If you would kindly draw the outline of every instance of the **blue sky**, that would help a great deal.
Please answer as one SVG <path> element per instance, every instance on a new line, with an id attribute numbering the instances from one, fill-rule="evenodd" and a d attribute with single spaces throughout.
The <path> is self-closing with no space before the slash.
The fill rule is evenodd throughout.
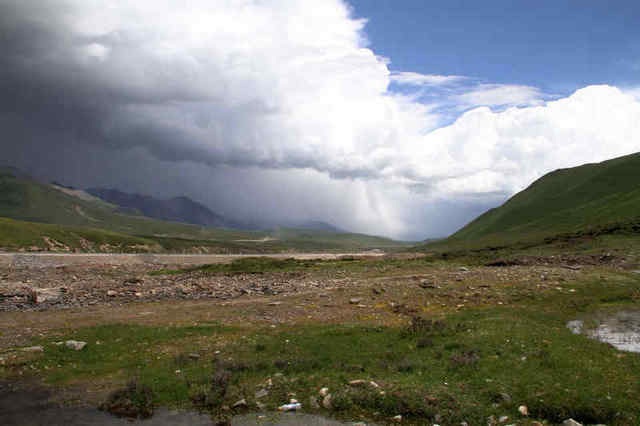
<path id="1" fill-rule="evenodd" d="M 549 94 L 565 95 L 587 85 L 605 83 L 620 86 L 637 86 L 640 82 L 640 1 L 554 0 L 521 1 L 503 0 L 471 1 L 451 0 L 350 0 L 356 16 L 368 18 L 366 30 L 373 51 L 391 59 L 390 70 L 411 71 L 429 74 L 451 74 L 469 76 L 491 83 L 531 85 L 537 87 Z"/>

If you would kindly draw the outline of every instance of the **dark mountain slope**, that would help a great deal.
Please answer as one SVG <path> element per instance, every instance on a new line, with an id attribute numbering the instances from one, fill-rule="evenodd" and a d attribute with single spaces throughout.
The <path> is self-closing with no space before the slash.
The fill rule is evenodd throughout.
<path id="1" fill-rule="evenodd" d="M 236 228 L 239 226 L 220 215 L 215 213 L 205 206 L 186 197 L 177 197 L 165 200 L 143 195 L 125 193 L 114 189 L 94 188 L 85 190 L 90 194 L 110 203 L 114 204 L 122 208 L 126 212 L 136 212 L 144 216 L 157 219 L 213 227 L 223 227 Z"/>

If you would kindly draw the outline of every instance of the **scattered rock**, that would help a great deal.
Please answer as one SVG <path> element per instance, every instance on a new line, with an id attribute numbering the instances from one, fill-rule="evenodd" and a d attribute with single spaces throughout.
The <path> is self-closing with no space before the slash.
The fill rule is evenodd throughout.
<path id="1" fill-rule="evenodd" d="M 582 426 L 582 424 L 570 418 L 570 419 L 565 420 L 562 424 L 562 426 Z"/>
<path id="2" fill-rule="evenodd" d="M 361 303 L 362 302 L 362 298 L 351 298 L 349 301 L 350 304 L 357 305 Z"/>
<path id="3" fill-rule="evenodd" d="M 469 268 L 465 267 L 460 267 L 458 270 L 461 272 L 468 272 L 470 271 Z"/>
<path id="4" fill-rule="evenodd" d="M 322 402 L 322 406 L 326 409 L 332 409 L 332 396 L 331 394 L 327 394 L 323 399 Z"/>
<path id="5" fill-rule="evenodd" d="M 436 284 L 429 280 L 423 280 L 419 285 L 421 288 L 426 289 L 435 289 L 439 288 Z"/>
<path id="6" fill-rule="evenodd" d="M 278 408 L 279 411 L 285 411 L 283 412 L 292 411 L 296 411 L 302 408 L 302 404 L 295 402 L 297 403 L 293 403 L 285 404 L 279 407 Z"/>
<path id="7" fill-rule="evenodd" d="M 522 405 L 518 407 L 518 409 L 519 413 L 523 416 L 528 416 L 529 414 L 528 407 L 524 405 Z"/>
<path id="8" fill-rule="evenodd" d="M 403 417 L 401 416 L 403 415 L 397 415 L 393 417 L 392 416 L 392 420 L 395 422 L 402 422 Z"/>
<path id="9" fill-rule="evenodd" d="M 86 342 L 73 340 L 69 340 L 65 342 L 65 346 L 70 349 L 72 349 L 76 351 L 79 351 L 83 349 L 87 344 Z"/>
<path id="10" fill-rule="evenodd" d="M 56 302 L 60 300 L 65 292 L 63 288 L 32 288 L 30 292 L 31 299 L 34 303 L 39 304 L 47 302 Z"/>
<path id="11" fill-rule="evenodd" d="M 507 404 L 512 402 L 512 397 L 508 394 L 504 392 L 503 392 L 501 393 L 500 394 L 500 400 L 501 398 L 502 402 L 507 403 Z"/>
<path id="12" fill-rule="evenodd" d="M 200 355 L 196 353 L 191 353 L 187 355 L 189 356 L 188 357 L 193 360 L 198 360 L 200 359 Z"/>
<path id="13" fill-rule="evenodd" d="M 506 423 L 509 419 L 509 417 L 505 415 L 504 415 L 500 417 L 499 417 L 498 421 L 500 422 L 498 423 Z"/>
<path id="14" fill-rule="evenodd" d="M 324 387 L 319 390 L 319 395 L 323 397 L 326 397 L 329 393 L 329 388 L 325 387 Z"/>
<path id="15" fill-rule="evenodd" d="M 233 409 L 242 409 L 247 408 L 248 405 L 246 399 L 243 398 L 243 399 L 236 401 L 232 406 Z"/>
<path id="16" fill-rule="evenodd" d="M 368 384 L 369 383 L 365 380 L 359 379 L 355 380 L 353 380 L 349 381 L 348 385 L 355 387 L 362 387 Z"/>
<path id="17" fill-rule="evenodd" d="M 581 334 L 583 329 L 584 323 L 582 320 L 575 320 L 567 322 L 566 327 L 574 334 Z"/>
<path id="18" fill-rule="evenodd" d="M 32 346 L 30 347 L 26 347 L 19 349 L 23 352 L 28 352 L 32 353 L 39 352 L 43 352 L 44 350 L 45 349 L 41 346 Z"/>
<path id="19" fill-rule="evenodd" d="M 255 392 L 255 399 L 259 399 L 265 397 L 269 394 L 268 390 L 263 388 Z"/>
<path id="20" fill-rule="evenodd" d="M 107 292 L 107 296 L 110 297 L 115 297 L 117 294 L 117 292 L 113 290 L 108 290 Z"/>

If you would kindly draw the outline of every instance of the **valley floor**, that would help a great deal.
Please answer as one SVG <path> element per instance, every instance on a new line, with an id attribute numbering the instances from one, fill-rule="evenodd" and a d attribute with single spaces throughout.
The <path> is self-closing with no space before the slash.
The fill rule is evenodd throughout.
<path id="1" fill-rule="evenodd" d="M 210 413 L 218 422 L 246 412 L 271 411 L 292 399 L 300 400 L 304 412 L 381 424 L 401 422 L 405 424 L 555 424 L 572 417 L 586 424 L 631 425 L 640 422 L 640 357 L 570 332 L 566 321 L 581 319 L 589 327 L 602 312 L 636 308 L 640 295 L 640 274 L 635 273 L 635 259 L 621 261 L 604 256 L 537 258 L 464 264 L 405 254 L 396 256 L 342 257 L 318 259 L 246 258 L 205 266 L 155 263 L 36 265 L 0 266 L 0 379 L 17 386 L 54 389 L 55 403 L 97 406 L 129 382 L 127 401 L 142 414 L 149 407 L 195 408 Z M 88 343 L 77 352 L 64 343 L 70 339 Z"/>

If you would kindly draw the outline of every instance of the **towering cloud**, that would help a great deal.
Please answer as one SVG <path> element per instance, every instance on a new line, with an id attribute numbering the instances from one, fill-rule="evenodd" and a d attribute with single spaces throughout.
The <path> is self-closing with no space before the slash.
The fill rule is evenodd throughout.
<path id="1" fill-rule="evenodd" d="M 176 175 L 183 192 L 198 193 L 208 203 L 223 203 L 234 213 L 245 211 L 266 193 L 271 199 L 284 186 L 292 186 L 289 196 L 270 206 L 272 215 L 320 216 L 356 230 L 416 237 L 427 232 L 445 233 L 469 217 L 463 214 L 449 224 L 432 218 L 434 204 L 453 209 L 471 200 L 483 206 L 517 190 L 549 170 L 640 150 L 640 103 L 632 97 L 610 86 L 587 87 L 566 98 L 544 103 L 542 93 L 533 87 L 475 83 L 462 77 L 389 72 L 389 60 L 376 56 L 364 33 L 365 21 L 353 18 L 349 6 L 340 0 L 274 0 L 111 1 L 85 0 L 0 0 L 0 124 L 5 132 L 0 145 L 8 161 L 15 159 L 80 181 L 97 172 L 104 182 L 129 183 L 142 179 L 157 192 L 163 187 L 140 170 L 140 166 Z M 429 91 L 430 86 L 455 85 L 457 90 L 448 98 L 429 104 L 388 89 L 392 82 Z M 436 112 L 443 102 L 467 111 L 449 126 L 438 128 L 443 118 Z M 251 202 L 224 194 L 228 189 L 256 193 Z M 85 166 L 94 152 L 108 165 Z M 37 156 L 46 156 L 65 167 L 57 167 Z"/>

